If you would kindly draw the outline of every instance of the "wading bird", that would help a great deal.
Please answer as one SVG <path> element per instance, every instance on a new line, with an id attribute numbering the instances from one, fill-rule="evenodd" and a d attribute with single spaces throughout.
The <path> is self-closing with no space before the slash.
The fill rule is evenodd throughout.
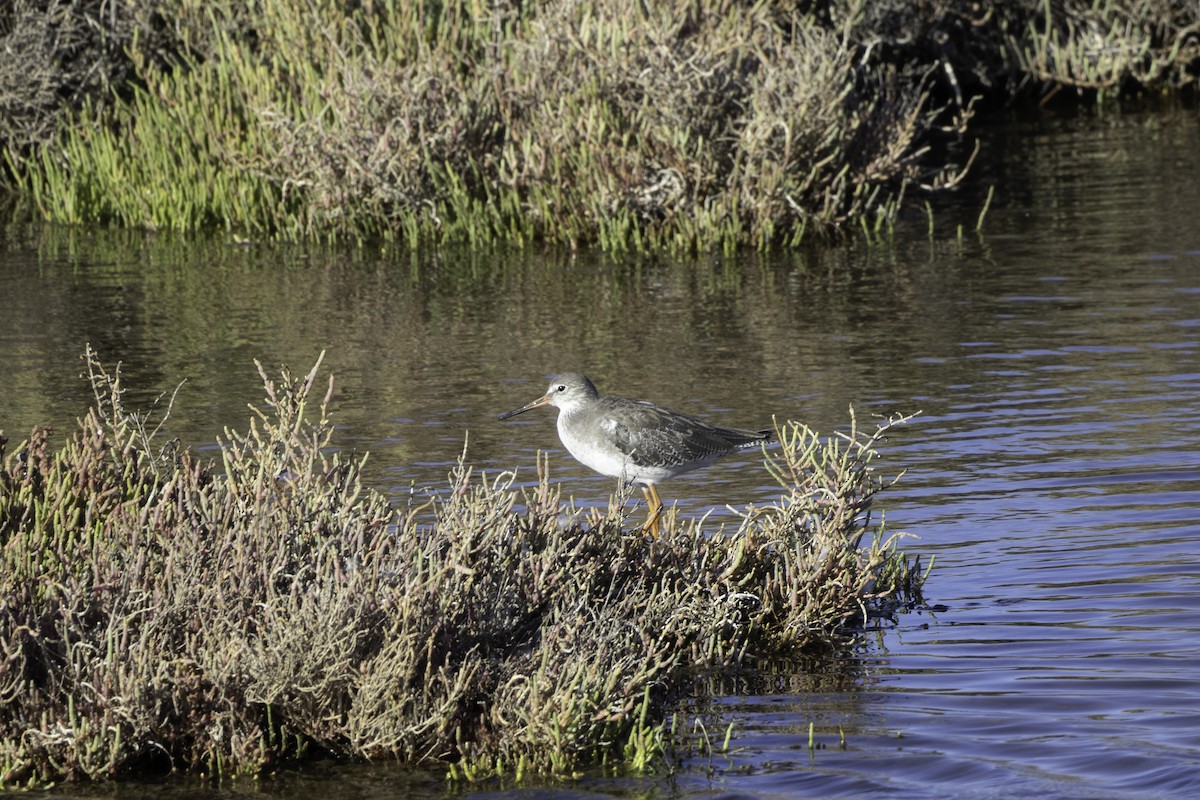
<path id="1" fill-rule="evenodd" d="M 659 530 L 658 522 L 663 506 L 656 488 L 657 483 L 709 464 L 730 453 L 760 445 L 775 438 L 772 429 L 754 431 L 720 427 L 649 402 L 614 396 L 602 396 L 586 376 L 574 372 L 554 376 L 544 395 L 516 410 L 500 415 L 502 421 L 537 407 L 551 405 L 558 408 L 557 430 L 562 443 L 575 459 L 597 472 L 626 482 L 642 484 L 650 515 L 644 528 L 657 537 Z"/>

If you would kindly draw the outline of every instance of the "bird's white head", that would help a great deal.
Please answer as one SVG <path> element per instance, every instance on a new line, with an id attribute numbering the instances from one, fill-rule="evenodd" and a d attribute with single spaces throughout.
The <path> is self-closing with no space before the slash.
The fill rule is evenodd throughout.
<path id="1" fill-rule="evenodd" d="M 564 373 L 553 377 L 544 395 L 520 408 L 500 416 L 501 421 L 529 410 L 546 405 L 552 405 L 568 413 L 598 398 L 599 394 L 593 383 L 585 375 L 578 373 Z"/>

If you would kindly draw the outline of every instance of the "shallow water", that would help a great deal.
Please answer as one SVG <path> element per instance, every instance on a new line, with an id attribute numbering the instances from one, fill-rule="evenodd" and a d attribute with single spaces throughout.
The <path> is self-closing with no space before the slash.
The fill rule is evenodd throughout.
<path id="1" fill-rule="evenodd" d="M 638 779 L 587 779 L 577 786 L 481 794 L 567 796 L 1137 797 L 1190 796 L 1200 790 L 1200 278 L 1200 116 L 1190 111 L 999 125 L 989 131 L 973 183 L 934 210 L 935 235 L 900 237 L 759 259 L 640 260 L 539 252 L 384 256 L 100 233 L 6 231 L 0 256 L 5 312 L 0 318 L 0 371 L 8 377 L 0 427 L 16 440 L 36 421 L 68 428 L 87 405 L 78 356 L 87 340 L 123 369 L 131 400 L 142 405 L 186 378 L 167 429 L 195 446 L 210 448 L 224 426 L 243 428 L 261 391 L 251 359 L 305 371 L 322 348 L 338 386 L 334 410 L 342 446 L 371 451 L 371 481 L 396 496 L 439 488 L 458 455 L 491 472 L 517 467 L 520 481 L 532 481 L 536 450 L 550 451 L 553 474 L 581 504 L 605 502 L 613 483 L 573 463 L 557 446 L 552 413 L 535 411 L 503 424 L 495 416 L 541 394 L 547 372 L 584 368 L 603 389 L 653 400 L 734 426 L 763 426 L 775 415 L 803 420 L 822 432 L 846 427 L 851 403 L 863 425 L 879 414 L 922 412 L 887 442 L 883 469 L 908 473 L 880 502 L 890 528 L 915 535 L 904 547 L 936 562 L 925 591 L 931 606 L 872 636 L 856 659 L 813 672 L 761 676 L 716 698 L 709 712 L 714 725 L 735 724 L 732 756 L 688 760 L 675 775 Z M 712 514 L 713 527 L 733 518 L 723 506 L 768 501 L 778 491 L 750 454 L 663 485 L 663 497 L 686 515 Z M 386 769 L 325 767 L 286 780 L 287 792 L 364 797 L 443 791 L 439 782 Z M 989 184 L 998 187 L 982 234 L 955 235 L 960 221 L 971 232 Z"/>

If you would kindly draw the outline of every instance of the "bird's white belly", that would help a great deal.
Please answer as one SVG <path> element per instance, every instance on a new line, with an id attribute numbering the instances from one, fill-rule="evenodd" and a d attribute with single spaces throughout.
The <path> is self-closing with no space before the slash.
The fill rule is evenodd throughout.
<path id="1" fill-rule="evenodd" d="M 600 474 L 618 478 L 633 483 L 653 484 L 671 477 L 680 471 L 664 467 L 648 466 L 639 466 L 633 463 L 629 456 L 610 443 L 606 437 L 575 436 L 570 427 L 562 425 L 564 414 L 560 414 L 558 428 L 560 439 L 573 457 L 581 463 Z"/>

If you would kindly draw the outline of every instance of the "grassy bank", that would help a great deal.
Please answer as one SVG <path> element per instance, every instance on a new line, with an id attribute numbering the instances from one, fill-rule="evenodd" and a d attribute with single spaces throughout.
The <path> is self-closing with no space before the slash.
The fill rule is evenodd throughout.
<path id="1" fill-rule="evenodd" d="M 247 6 L 186 0 L 135 0 L 98 6 L 84 0 L 16 0 L 0 17 L 0 42 L 11 55 L 0 68 L 0 134 L 6 181 L 48 220 L 184 230 L 220 228 L 241 236 L 421 242 L 546 242 L 613 249 L 702 249 L 795 244 L 806 235 L 893 224 L 906 199 L 952 186 L 969 164 L 973 97 L 1049 96 L 1064 89 L 1092 97 L 1195 86 L 1200 48 L 1200 9 L 1187 3 L 1030 0 L 990 3 L 829 0 L 805 3 L 612 0 L 546 3 L 265 1 Z"/>
<path id="2" fill-rule="evenodd" d="M 268 402 L 245 433 L 229 432 L 213 465 L 154 437 L 152 419 L 123 409 L 119 381 L 92 358 L 88 360 L 97 402 L 65 446 L 54 448 L 45 429 L 0 456 L 0 787 L 37 786 L 60 780 L 104 779 L 168 769 L 224 776 L 268 773 L 281 764 L 317 755 L 439 763 L 457 777 L 571 773 L 589 766 L 619 763 L 637 770 L 658 762 L 673 740 L 666 714 L 702 676 L 837 645 L 873 618 L 919 598 L 923 574 L 872 515 L 872 499 L 886 484 L 874 467 L 880 435 L 854 430 L 826 441 L 794 422 L 781 427 L 782 445 L 766 461 L 782 488 L 778 503 L 748 510 L 736 532 L 669 518 L 662 538 L 647 539 L 616 498 L 606 511 L 573 512 L 541 465 L 536 488 L 516 491 L 511 474 L 484 476 L 461 463 L 446 492 L 424 507 L 394 507 L 360 480 L 362 460 L 331 451 L 332 427 L 314 370 L 304 377 L 264 378 Z"/>

